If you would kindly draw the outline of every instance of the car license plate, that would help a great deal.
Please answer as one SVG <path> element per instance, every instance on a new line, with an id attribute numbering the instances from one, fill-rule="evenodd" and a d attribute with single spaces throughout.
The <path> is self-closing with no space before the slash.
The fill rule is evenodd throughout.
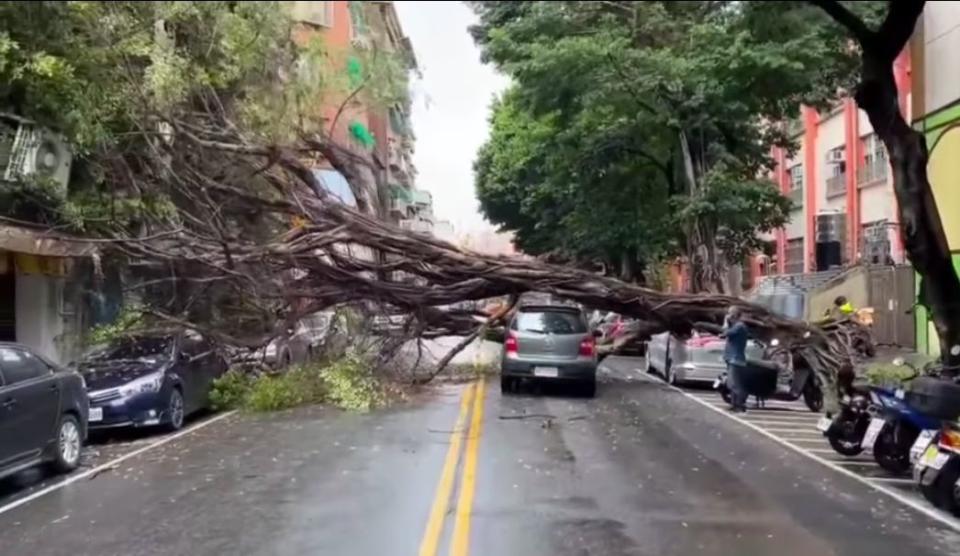
<path id="1" fill-rule="evenodd" d="M 884 426 L 885 422 L 883 419 L 873 418 L 865 434 L 861 446 L 865 449 L 872 449 L 873 445 L 875 444 L 876 440 Z"/>
<path id="2" fill-rule="evenodd" d="M 103 409 L 99 407 L 92 407 L 89 409 L 88 420 L 90 422 L 98 422 L 103 420 Z"/>
<path id="3" fill-rule="evenodd" d="M 933 440 L 937 431 L 933 430 L 923 430 L 920 434 L 910 449 L 910 462 L 916 462 L 927 449 Z"/>
<path id="4" fill-rule="evenodd" d="M 817 429 L 822 432 L 827 432 L 830 428 L 832 424 L 832 419 L 824 416 L 819 419 L 817 425 Z"/>
<path id="5" fill-rule="evenodd" d="M 549 378 L 555 378 L 559 376 L 558 368 L 554 367 L 534 367 L 534 376 L 538 377 Z"/>
<path id="6" fill-rule="evenodd" d="M 929 467 L 936 470 L 940 470 L 946 463 L 949 459 L 950 455 L 946 453 L 941 453 L 936 445 L 930 445 L 924 453 L 921 461 L 924 466 Z"/>

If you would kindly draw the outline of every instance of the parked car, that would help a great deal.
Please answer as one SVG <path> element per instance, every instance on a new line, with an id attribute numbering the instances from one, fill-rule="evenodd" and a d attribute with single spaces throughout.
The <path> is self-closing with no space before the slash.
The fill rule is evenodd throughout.
<path id="1" fill-rule="evenodd" d="M 669 333 L 661 333 L 652 336 L 646 347 L 646 360 L 647 372 L 658 372 L 670 383 L 676 385 L 687 383 L 713 383 L 726 369 L 726 364 L 723 358 L 725 344 L 725 340 L 715 335 L 695 333 L 689 339 L 683 340 Z M 762 360 L 764 347 L 750 340 L 747 347 L 747 358 Z"/>
<path id="2" fill-rule="evenodd" d="M 209 405 L 209 392 L 214 380 L 227 371 L 227 364 L 211 343 L 195 332 L 189 330 L 128 336 L 119 338 L 106 346 L 92 352 L 80 361 L 77 368 L 85 380 L 90 401 L 89 423 L 91 429 L 122 427 L 164 426 L 172 431 L 182 427 L 187 416 Z"/>
<path id="3" fill-rule="evenodd" d="M 529 379 L 572 382 L 578 384 L 583 394 L 593 397 L 596 387 L 597 354 L 594 334 L 590 333 L 585 315 L 580 308 L 557 305 L 527 305 L 519 308 L 511 319 L 504 345 L 501 366 L 501 390 L 506 393 L 514 391 L 522 380 Z"/>
<path id="4" fill-rule="evenodd" d="M 334 311 L 323 311 L 306 316 L 284 334 L 273 339 L 265 346 L 259 349 L 239 349 L 233 350 L 230 357 L 233 362 L 240 364 L 248 364 L 256 362 L 261 362 L 271 368 L 279 369 L 311 360 L 322 350 L 328 335 L 334 315 Z"/>
<path id="5" fill-rule="evenodd" d="M 51 464 L 57 471 L 66 472 L 75 469 L 79 464 L 81 449 L 87 435 L 88 403 L 83 380 L 77 373 L 62 369 L 24 346 L 11 343 L 0 343 L 0 478 L 39 464 Z"/>

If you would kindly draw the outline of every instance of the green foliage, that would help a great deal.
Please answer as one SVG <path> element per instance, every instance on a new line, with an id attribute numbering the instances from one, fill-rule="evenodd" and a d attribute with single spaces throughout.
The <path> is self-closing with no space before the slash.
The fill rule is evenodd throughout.
<path id="1" fill-rule="evenodd" d="M 245 137 L 267 144 L 284 144 L 297 138 L 302 131 L 326 130 L 325 110 L 351 95 L 368 106 L 388 107 L 407 100 L 407 66 L 399 55 L 364 48 L 332 52 L 319 33 L 303 44 L 294 43 L 290 2 L 268 1 L 242 2 L 219 1 L 97 2 L 0 2 L 0 107 L 62 133 L 77 154 L 68 198 L 50 196 L 37 187 L 1 192 L 4 213 L 88 233 L 136 229 L 145 222 L 179 225 L 177 199 L 165 196 L 154 170 L 142 162 L 156 156 L 155 129 L 166 135 L 162 124 L 187 121 L 205 109 L 224 110 L 227 118 Z M 357 140 L 370 147 L 373 138 L 368 131 Z M 200 117 L 191 123 L 204 128 L 208 123 Z"/>
<path id="2" fill-rule="evenodd" d="M 241 408 L 246 404 L 247 398 L 250 394 L 256 380 L 251 374 L 236 370 L 230 370 L 222 376 L 216 379 L 213 384 L 209 395 L 212 408 L 216 410 L 224 410 Z"/>
<path id="3" fill-rule="evenodd" d="M 521 248 L 533 254 L 553 253 L 577 260 L 634 263 L 637 271 L 667 257 L 688 253 L 692 243 L 709 242 L 734 261 L 757 246 L 754 233 L 782 226 L 791 208 L 770 183 L 757 179 L 771 167 L 771 146 L 791 146 L 781 127 L 768 124 L 795 118 L 802 102 L 823 107 L 856 78 L 857 58 L 844 35 L 807 3 L 643 2 L 471 2 L 481 21 L 471 31 L 486 59 L 512 78 L 515 86 L 494 105 L 491 136 L 475 162 L 476 185 L 482 208 L 491 221 L 515 232 Z M 877 10 L 882 3 L 868 3 L 855 9 Z M 684 163 L 684 146 L 689 149 L 689 165 Z"/>
<path id="4" fill-rule="evenodd" d="M 367 411 L 386 402 L 386 398 L 383 390 L 377 380 L 371 375 L 369 364 L 363 359 L 355 354 L 348 354 L 343 358 L 331 364 L 324 369 L 320 377 L 322 383 L 326 390 L 329 401 L 336 406 L 346 409 L 358 411 Z"/>
<path id="5" fill-rule="evenodd" d="M 904 380 L 914 376 L 916 371 L 909 366 L 905 365 L 896 366 L 891 362 L 879 362 L 870 365 L 864 372 L 864 376 L 871 385 L 883 386 L 893 388 L 904 385 Z M 916 368 L 920 369 L 932 359 L 928 357 L 923 357 L 919 359 L 912 357 L 911 362 Z"/>
<path id="6" fill-rule="evenodd" d="M 233 369 L 215 381 L 210 394 L 211 404 L 217 409 L 245 409 L 253 411 L 277 411 L 307 404 L 328 403 L 347 410 L 368 411 L 387 402 L 385 391 L 372 373 L 368 361 L 355 354 L 349 353 L 342 358 L 326 365 L 313 363 L 292 367 L 278 374 L 256 376 Z"/>
<path id="7" fill-rule="evenodd" d="M 142 325 L 144 317 L 142 308 L 134 305 L 125 306 L 117 317 L 112 323 L 99 325 L 92 328 L 87 335 L 87 344 L 94 345 L 106 344 L 117 338 L 129 333 Z"/>

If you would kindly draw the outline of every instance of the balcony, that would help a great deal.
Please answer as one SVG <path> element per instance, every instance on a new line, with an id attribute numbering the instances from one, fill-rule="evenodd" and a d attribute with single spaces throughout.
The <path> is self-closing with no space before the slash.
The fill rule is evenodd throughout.
<path id="1" fill-rule="evenodd" d="M 828 178 L 826 182 L 827 187 L 826 190 L 826 194 L 827 198 L 832 198 L 842 196 L 846 194 L 846 174 L 845 172 L 838 175 Z"/>
<path id="2" fill-rule="evenodd" d="M 432 223 L 424 220 L 409 219 L 407 220 L 401 220 L 400 225 L 401 229 L 417 233 L 432 234 Z"/>
<path id="3" fill-rule="evenodd" d="M 429 191 L 421 190 L 413 190 L 413 200 L 416 205 L 424 207 L 428 207 L 432 206 L 432 196 Z"/>
<path id="4" fill-rule="evenodd" d="M 876 159 L 857 169 L 857 184 L 859 188 L 865 187 L 879 183 L 886 183 L 889 173 L 889 166 L 886 159 Z"/>

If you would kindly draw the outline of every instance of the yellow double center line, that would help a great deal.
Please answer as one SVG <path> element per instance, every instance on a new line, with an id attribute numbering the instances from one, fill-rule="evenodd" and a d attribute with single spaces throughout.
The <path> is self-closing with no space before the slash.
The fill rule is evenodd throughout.
<path id="1" fill-rule="evenodd" d="M 446 455 L 439 482 L 423 538 L 420 545 L 419 556 L 433 556 L 437 555 L 446 515 L 449 507 L 454 486 L 464 438 L 464 427 L 470 414 L 470 425 L 466 432 L 467 440 L 453 532 L 450 545 L 449 556 L 467 556 L 469 552 L 470 522 L 476 482 L 477 462 L 482 425 L 485 391 L 485 382 L 482 377 L 479 382 L 471 385 L 464 391 L 457 420 L 450 438 L 450 445 Z M 473 406 L 471 415 L 471 401 Z"/>

